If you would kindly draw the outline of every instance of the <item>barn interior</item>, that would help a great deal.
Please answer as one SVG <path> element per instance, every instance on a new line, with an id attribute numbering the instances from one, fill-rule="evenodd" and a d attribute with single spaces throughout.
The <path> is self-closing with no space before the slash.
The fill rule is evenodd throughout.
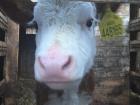
<path id="1" fill-rule="evenodd" d="M 94 102 L 90 105 L 140 105 L 140 32 L 140 0 L 118 0 L 120 1 L 112 0 L 90 0 L 96 2 L 98 17 L 102 17 L 108 4 L 110 5 L 112 11 L 117 14 L 124 19 L 124 23 L 125 31 L 122 36 L 117 37 L 107 40 L 101 40 L 99 30 L 97 26 L 96 38 L 97 48 L 97 53 L 95 61 L 95 65 L 93 67 L 93 72 L 86 75 L 80 86 L 81 90 L 85 90 L 90 94 L 94 94 L 93 97 Z M 23 1 L 15 0 L 1 0 L 0 3 L 0 105 L 43 105 L 48 99 L 47 95 L 52 91 L 42 84 L 39 83 L 34 80 L 34 57 L 36 45 L 35 44 L 35 38 L 36 30 L 32 27 L 27 27 L 27 23 L 33 18 L 32 11 L 35 4 L 29 0 L 21 0 Z M 63 94 L 60 90 L 59 95 Z M 89 81 L 85 83 L 84 81 Z"/>

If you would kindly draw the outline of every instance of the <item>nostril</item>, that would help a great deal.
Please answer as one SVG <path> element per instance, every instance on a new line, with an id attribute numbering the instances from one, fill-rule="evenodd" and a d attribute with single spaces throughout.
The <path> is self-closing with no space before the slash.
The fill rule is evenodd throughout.
<path id="1" fill-rule="evenodd" d="M 62 67 L 62 70 L 66 70 L 66 68 L 68 68 L 71 64 L 72 61 L 72 57 L 70 55 Z"/>
<path id="2" fill-rule="evenodd" d="M 47 57 L 41 56 L 38 57 L 38 63 L 42 69 L 49 71 L 50 70 L 51 71 L 52 70 L 56 70 L 57 68 L 57 71 L 61 71 L 68 70 L 71 66 L 73 61 L 72 56 L 67 56 L 61 55 L 63 56 L 59 55 L 54 58 L 50 57 L 52 56 Z"/>
<path id="3" fill-rule="evenodd" d="M 41 59 L 41 57 L 38 57 L 38 60 L 40 65 L 44 70 L 45 68 L 45 67 Z"/>

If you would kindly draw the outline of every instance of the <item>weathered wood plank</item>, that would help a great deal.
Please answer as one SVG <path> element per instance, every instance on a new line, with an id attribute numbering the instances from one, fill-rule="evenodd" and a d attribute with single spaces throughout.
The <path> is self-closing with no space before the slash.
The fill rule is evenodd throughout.
<path id="1" fill-rule="evenodd" d="M 2 50 L 2 52 L 0 48 L 0 56 L 6 56 L 6 50 Z"/>
<path id="2" fill-rule="evenodd" d="M 130 21 L 129 26 L 129 31 L 139 31 L 140 29 L 140 17 L 139 17 L 135 19 Z"/>
<path id="3" fill-rule="evenodd" d="M 130 42 L 131 45 L 135 45 L 139 46 L 140 44 L 140 40 L 135 40 Z"/>
<path id="4" fill-rule="evenodd" d="M 5 42 L 1 41 L 0 42 L 0 48 L 7 48 L 7 46 Z"/>
<path id="5" fill-rule="evenodd" d="M 132 25 L 140 22 L 140 17 L 138 18 L 137 18 L 133 20 L 130 21 L 130 25 Z"/>
<path id="6" fill-rule="evenodd" d="M 140 95 L 137 94 L 133 92 L 131 92 L 131 96 L 132 95 L 136 97 L 139 98 L 140 101 Z"/>
<path id="7" fill-rule="evenodd" d="M 130 105 L 139 105 L 140 101 L 140 95 L 135 94 L 137 93 L 131 92 L 130 93 Z"/>
<path id="8" fill-rule="evenodd" d="M 6 81 L 10 84 L 8 85 L 9 90 L 7 90 L 8 92 L 6 93 L 8 93 L 5 97 L 5 105 L 16 105 L 16 93 L 15 95 L 16 87 L 17 78 L 18 70 L 18 57 L 19 41 L 19 25 L 12 21 L 13 20 L 8 19 L 8 29 L 6 35 L 7 33 L 7 40 L 6 38 L 7 44 L 7 53 L 6 57 L 5 70 L 5 77 Z"/>
<path id="9" fill-rule="evenodd" d="M 131 77 L 132 76 L 140 78 L 140 73 L 132 71 L 130 73 Z"/>
<path id="10" fill-rule="evenodd" d="M 0 16 L 3 20 L 3 21 L 7 23 L 7 18 L 3 11 L 0 9 Z"/>
<path id="11" fill-rule="evenodd" d="M 140 103 L 140 95 L 137 94 L 133 92 L 131 92 L 130 95 L 131 95 L 139 100 Z"/>
<path id="12" fill-rule="evenodd" d="M 0 28 L 2 28 L 6 30 L 7 28 L 7 18 L 5 14 L 4 16 L 4 12 L 0 9 Z"/>
<path id="13" fill-rule="evenodd" d="M 130 41 L 130 47 L 131 51 L 136 50 L 134 51 L 139 51 L 140 49 L 140 41 L 138 40 L 133 40 L 135 41 Z"/>
<path id="14" fill-rule="evenodd" d="M 140 73 L 136 72 L 131 72 L 130 75 L 130 87 L 132 91 L 140 95 L 140 83 L 139 85 L 140 77 Z"/>
<path id="15" fill-rule="evenodd" d="M 7 56 L 6 58 L 7 64 L 6 68 L 7 66 L 6 73 L 6 80 L 9 81 L 16 81 L 17 79 L 18 62 L 18 58 L 19 42 L 19 25 L 12 21 L 13 20 L 8 19 L 8 30 L 6 34 L 7 34 L 7 40 L 6 38 L 7 42 Z"/>
<path id="16" fill-rule="evenodd" d="M 8 27 L 6 23 L 3 21 L 1 17 L 0 18 L 0 28 L 5 29 L 3 30 L 7 30 L 7 26 Z"/>
<path id="17" fill-rule="evenodd" d="M 5 42 L 1 41 L 0 42 L 0 56 L 6 56 L 7 46 Z"/>

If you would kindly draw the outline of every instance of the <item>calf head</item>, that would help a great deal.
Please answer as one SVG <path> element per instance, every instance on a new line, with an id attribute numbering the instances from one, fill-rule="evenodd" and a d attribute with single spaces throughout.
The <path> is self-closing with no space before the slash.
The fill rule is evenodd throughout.
<path id="1" fill-rule="evenodd" d="M 65 1 L 55 0 L 39 0 L 37 4 L 34 9 L 34 19 L 37 23 L 38 27 L 38 31 L 36 37 L 36 46 L 35 63 L 34 67 L 36 80 L 37 80 L 44 83 L 48 86 L 53 89 L 64 89 L 76 87 L 78 86 L 80 82 L 83 77 L 89 70 L 91 68 L 96 51 L 95 39 L 94 34 L 95 18 L 96 12 L 95 5 L 88 2 L 75 1 L 71 1 L 63 0 Z"/>

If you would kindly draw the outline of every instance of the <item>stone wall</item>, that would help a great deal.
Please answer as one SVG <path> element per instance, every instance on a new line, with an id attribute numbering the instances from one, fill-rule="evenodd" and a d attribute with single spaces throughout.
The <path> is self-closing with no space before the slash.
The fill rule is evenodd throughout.
<path id="1" fill-rule="evenodd" d="M 100 34 L 101 33 L 97 32 L 98 35 L 96 37 L 97 49 L 97 53 L 95 61 L 95 65 L 94 65 L 93 69 L 95 72 L 95 78 L 96 84 L 95 82 L 94 101 L 95 105 L 128 105 L 129 101 L 129 84 L 128 80 L 129 64 L 129 34 L 127 33 L 123 33 L 125 34 L 119 37 L 116 37 L 110 40 L 101 40 L 100 38 Z M 121 16 L 124 22 L 124 25 L 125 29 L 127 28 L 129 16 L 129 5 L 127 4 L 123 4 L 118 11 L 117 14 Z"/>
<path id="2" fill-rule="evenodd" d="M 97 39 L 97 54 L 94 67 L 93 69 L 95 70 L 95 77 L 96 85 L 94 93 L 95 103 L 101 103 L 98 105 L 128 105 L 128 93 L 129 85 L 128 80 L 129 62 L 129 47 L 127 43 L 125 46 L 124 41 L 128 39 L 129 38 L 127 36 L 121 37 L 113 39 L 110 41 L 101 41 L 98 36 Z"/>

